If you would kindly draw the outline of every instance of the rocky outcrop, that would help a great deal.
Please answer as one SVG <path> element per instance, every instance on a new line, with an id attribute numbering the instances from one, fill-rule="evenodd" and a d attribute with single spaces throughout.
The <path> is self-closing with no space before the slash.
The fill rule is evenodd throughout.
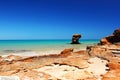
<path id="1" fill-rule="evenodd" d="M 70 53 L 73 53 L 73 49 L 66 49 L 62 51 L 62 52 L 58 55 L 62 57 L 66 57 L 72 54 Z"/>
<path id="2" fill-rule="evenodd" d="M 3 76 L 17 76 L 21 79 L 19 80 L 83 80 L 95 80 L 95 76 L 99 76 L 104 73 L 106 73 L 105 71 L 107 67 L 105 66 L 106 64 L 106 60 L 104 60 L 104 61 L 99 58 L 90 58 L 88 54 L 85 50 L 82 50 L 77 52 L 73 52 L 73 49 L 65 49 L 59 54 L 55 54 L 39 56 L 35 56 L 24 58 L 23 58 L 16 56 L 12 55 L 4 57 L 4 59 L 2 56 L 0 63 L 1 64 L 0 69 L 0 75 Z M 103 68 L 99 69 L 104 72 L 101 72 L 95 71 L 97 67 L 98 63 L 100 63 L 99 65 L 103 66 Z M 97 66 L 96 67 L 93 68 L 93 66 Z M 11 60 L 8 60 L 9 59 Z"/>
<path id="3" fill-rule="evenodd" d="M 87 49 L 88 54 L 93 57 L 94 56 L 103 58 L 111 58 L 111 56 L 113 60 L 114 58 L 112 57 L 116 57 L 120 58 L 120 45 L 112 44 L 108 45 L 99 45 L 91 46 L 87 46 L 86 51 Z M 110 59 L 110 60 L 111 60 L 112 59 Z"/>
<path id="4" fill-rule="evenodd" d="M 109 62 L 105 65 L 108 66 L 109 69 L 107 69 L 108 71 L 106 74 L 102 75 L 102 76 L 101 80 L 120 80 L 120 45 L 116 44 L 111 44 L 107 45 L 103 45 L 89 46 L 87 48 L 88 54 L 92 57 L 98 57 L 106 60 Z"/>
<path id="5" fill-rule="evenodd" d="M 119 64 L 120 60 L 120 59 L 116 58 L 115 57 L 113 61 L 112 58 L 108 64 L 110 70 L 104 75 L 103 76 L 102 80 L 120 80 L 120 62 Z"/>
<path id="6" fill-rule="evenodd" d="M 113 33 L 113 34 L 109 36 L 102 39 L 101 38 L 100 44 L 103 45 L 108 44 L 106 45 L 110 44 L 119 43 L 120 41 L 120 28 L 118 29 L 116 29 Z"/>
<path id="7" fill-rule="evenodd" d="M 81 44 L 79 42 L 79 38 L 83 37 L 80 35 L 82 34 L 74 34 L 72 38 L 72 43 L 70 44 Z"/>
<path id="8" fill-rule="evenodd" d="M 98 45 L 94 46 L 88 46 L 87 48 L 88 54 L 92 57 L 98 57 L 106 59 L 106 58 L 110 57 L 114 56 L 113 55 L 110 50 L 106 47 L 102 46 L 96 46 Z"/>
<path id="9" fill-rule="evenodd" d="M 104 75 L 102 79 L 100 80 L 120 80 L 120 70 L 112 70 L 110 71 Z"/>
<path id="10" fill-rule="evenodd" d="M 37 56 L 25 57 L 21 57 L 13 55 L 11 55 L 3 57 L 1 55 L 0 60 L 0 79 L 2 75 L 2 80 L 3 79 L 8 79 L 12 78 L 10 76 L 17 76 L 16 79 L 23 80 L 119 80 L 120 78 L 120 56 L 119 58 L 120 45 L 116 44 L 113 44 L 109 45 L 102 45 L 88 46 L 86 50 L 81 50 L 76 52 L 75 53 L 73 49 L 67 49 L 63 50 L 60 54 L 53 54 Z M 9 77 L 3 77 L 4 76 L 8 76 Z"/>

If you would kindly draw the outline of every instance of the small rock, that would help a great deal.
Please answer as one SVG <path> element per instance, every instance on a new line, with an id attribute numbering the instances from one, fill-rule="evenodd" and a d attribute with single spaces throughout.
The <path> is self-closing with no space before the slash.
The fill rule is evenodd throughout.
<path id="1" fill-rule="evenodd" d="M 79 42 L 79 38 L 81 38 L 81 34 L 74 34 L 72 38 L 72 43 L 70 44 L 81 44 Z"/>

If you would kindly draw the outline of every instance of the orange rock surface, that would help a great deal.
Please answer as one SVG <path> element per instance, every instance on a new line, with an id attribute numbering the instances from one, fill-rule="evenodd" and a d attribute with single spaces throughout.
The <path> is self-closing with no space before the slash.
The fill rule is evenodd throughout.
<path id="1" fill-rule="evenodd" d="M 118 45 L 109 45 L 103 46 L 95 45 L 97 46 L 92 46 L 87 49 L 88 50 L 83 50 L 75 52 L 73 52 L 73 49 L 66 49 L 59 54 L 54 54 L 38 56 L 24 57 L 17 56 L 11 55 L 5 57 L 1 57 L 0 60 L 0 76 L 17 76 L 21 79 L 20 80 L 59 80 L 61 79 L 66 80 L 99 80 L 97 79 L 104 80 L 119 80 L 120 78 L 120 57 L 115 55 L 116 54 L 115 51 L 118 51 L 120 46 Z M 102 70 L 103 68 L 105 72 L 103 73 L 100 71 L 98 70 Z M 59 71 L 61 72 L 55 72 L 55 69 Z M 43 67 L 44 69 L 45 70 L 41 70 Z M 120 54 L 117 52 L 118 56 Z M 59 73 L 59 75 L 55 74 L 58 73 Z M 61 74 L 64 73 L 64 75 Z M 39 70 L 40 68 L 40 71 Z M 56 76 L 53 76 L 54 75 Z M 59 76 L 60 75 L 62 76 Z"/>

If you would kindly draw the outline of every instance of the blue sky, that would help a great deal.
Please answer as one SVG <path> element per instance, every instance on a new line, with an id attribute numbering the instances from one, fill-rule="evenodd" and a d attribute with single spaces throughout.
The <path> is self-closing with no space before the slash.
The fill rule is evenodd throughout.
<path id="1" fill-rule="evenodd" d="M 99 39 L 109 35 L 116 29 L 120 27 L 120 0 L 0 0 L 0 39 L 71 39 L 73 33 L 78 33 L 82 34 L 82 39 Z"/>

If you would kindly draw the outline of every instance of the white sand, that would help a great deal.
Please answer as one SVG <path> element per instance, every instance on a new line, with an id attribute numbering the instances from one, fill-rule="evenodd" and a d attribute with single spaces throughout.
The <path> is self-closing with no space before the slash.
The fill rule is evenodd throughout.
<path id="1" fill-rule="evenodd" d="M 97 77 L 98 79 L 99 80 L 100 80 L 100 76 L 106 73 L 107 71 L 105 70 L 109 68 L 105 66 L 107 63 L 108 62 L 104 60 L 100 60 L 102 59 L 95 57 L 97 58 L 90 58 L 92 59 L 88 60 L 88 63 L 90 63 L 88 68 L 80 69 L 77 68 L 72 66 L 64 65 L 60 65 L 62 66 L 58 65 L 47 66 L 37 69 L 35 69 L 36 71 L 43 72 L 52 76 L 51 79 L 56 78 L 63 80 L 72 80 L 83 79 L 87 77 Z"/>
<path id="2" fill-rule="evenodd" d="M 0 76 L 0 80 L 20 80 L 18 76 Z"/>

